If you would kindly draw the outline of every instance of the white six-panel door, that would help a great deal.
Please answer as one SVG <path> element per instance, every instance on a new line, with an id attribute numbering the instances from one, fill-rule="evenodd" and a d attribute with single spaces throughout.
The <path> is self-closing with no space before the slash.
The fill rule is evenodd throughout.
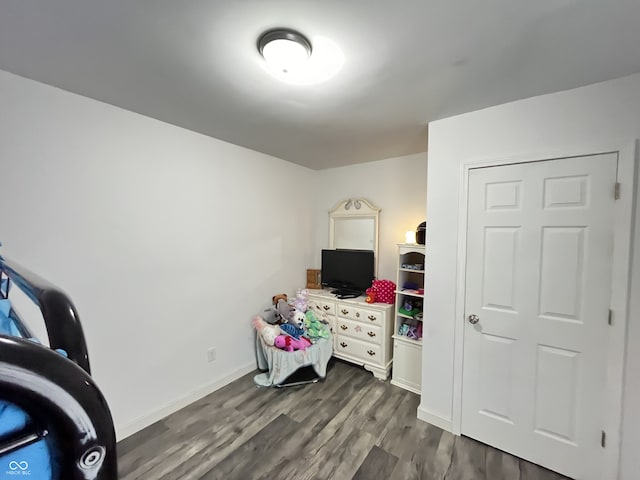
<path id="1" fill-rule="evenodd" d="M 617 162 L 616 153 L 475 169 L 469 172 L 466 288 L 462 404 L 462 433 L 573 478 L 601 480 L 603 411 L 613 246 L 613 215 Z"/>

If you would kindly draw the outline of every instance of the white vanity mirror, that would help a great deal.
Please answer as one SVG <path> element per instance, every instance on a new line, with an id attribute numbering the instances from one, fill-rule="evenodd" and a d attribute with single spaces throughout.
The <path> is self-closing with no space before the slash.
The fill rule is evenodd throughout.
<path id="1" fill-rule="evenodd" d="M 342 201 L 333 209 L 329 211 L 330 222 L 329 227 L 329 245 L 331 249 L 347 249 L 374 250 L 376 275 L 378 259 L 378 222 L 380 209 L 360 197 Z"/>

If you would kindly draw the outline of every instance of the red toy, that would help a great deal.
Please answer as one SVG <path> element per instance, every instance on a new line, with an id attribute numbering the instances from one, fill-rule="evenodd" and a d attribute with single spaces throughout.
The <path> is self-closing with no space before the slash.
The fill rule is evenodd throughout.
<path id="1" fill-rule="evenodd" d="M 376 298 L 376 291 L 373 287 L 369 287 L 371 288 L 366 289 L 366 296 L 367 294 L 365 301 L 368 303 L 374 303 Z"/>

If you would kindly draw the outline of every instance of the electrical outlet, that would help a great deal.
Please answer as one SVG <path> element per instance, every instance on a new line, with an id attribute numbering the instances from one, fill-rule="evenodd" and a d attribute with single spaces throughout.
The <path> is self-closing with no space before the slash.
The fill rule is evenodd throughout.
<path id="1" fill-rule="evenodd" d="M 214 347 L 212 347 L 207 350 L 207 356 L 208 362 L 214 362 L 216 359 L 216 348 Z"/>

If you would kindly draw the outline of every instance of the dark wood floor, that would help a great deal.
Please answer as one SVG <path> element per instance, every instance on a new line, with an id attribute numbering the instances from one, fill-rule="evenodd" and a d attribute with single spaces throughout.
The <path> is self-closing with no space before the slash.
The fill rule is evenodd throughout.
<path id="1" fill-rule="evenodd" d="M 362 369 L 333 359 L 325 382 L 285 388 L 257 388 L 252 381 L 254 373 L 247 375 L 212 394 L 118 443 L 120 480 L 207 480 L 211 479 L 240 480 L 262 479 L 411 480 L 560 480 L 564 477 L 465 437 L 457 437 L 416 419 L 419 396 L 378 380 Z"/>

